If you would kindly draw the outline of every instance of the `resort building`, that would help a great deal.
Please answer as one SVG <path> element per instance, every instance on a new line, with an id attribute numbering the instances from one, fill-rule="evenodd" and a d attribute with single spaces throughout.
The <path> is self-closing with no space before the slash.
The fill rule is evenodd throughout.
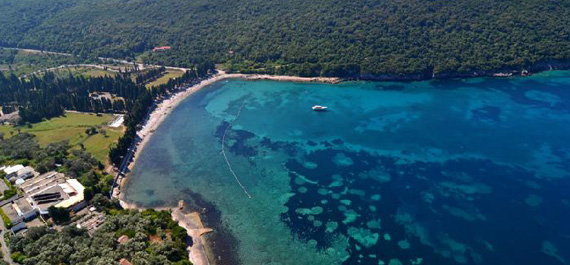
<path id="1" fill-rule="evenodd" d="M 48 208 L 52 206 L 60 208 L 64 208 L 70 210 L 77 211 L 86 206 L 86 202 L 84 200 L 84 192 L 85 188 L 75 179 L 66 179 L 64 174 L 52 171 L 33 178 L 18 184 L 25 194 L 25 198 L 32 207 L 37 210 L 41 215 L 48 215 Z"/>

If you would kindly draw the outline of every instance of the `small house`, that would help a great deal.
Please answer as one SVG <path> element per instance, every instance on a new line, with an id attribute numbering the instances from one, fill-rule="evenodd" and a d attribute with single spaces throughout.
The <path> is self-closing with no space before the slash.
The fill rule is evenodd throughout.
<path id="1" fill-rule="evenodd" d="M 129 237 L 127 235 L 123 235 L 119 237 L 117 241 L 118 241 L 119 244 L 123 244 L 129 241 Z"/>
<path id="2" fill-rule="evenodd" d="M 122 265 L 132 265 L 127 259 L 123 258 L 119 261 L 119 264 Z"/>
<path id="3" fill-rule="evenodd" d="M 4 167 L 3 171 L 5 172 L 7 180 L 8 179 L 9 179 L 17 174 L 18 171 L 24 168 L 24 166 L 22 165 L 15 165 L 13 166 L 8 166 Z"/>
<path id="4" fill-rule="evenodd" d="M 162 46 L 160 47 L 155 47 L 153 50 L 153 52 L 157 52 L 164 51 L 171 49 L 171 47 L 169 46 Z"/>
<path id="5" fill-rule="evenodd" d="M 5 174 L 6 172 L 6 177 L 9 181 L 14 182 L 18 179 L 23 179 L 23 180 L 31 178 L 35 176 L 35 170 L 31 167 L 27 166 L 25 167 L 22 165 L 16 165 L 14 166 L 6 167 L 4 170 Z"/>

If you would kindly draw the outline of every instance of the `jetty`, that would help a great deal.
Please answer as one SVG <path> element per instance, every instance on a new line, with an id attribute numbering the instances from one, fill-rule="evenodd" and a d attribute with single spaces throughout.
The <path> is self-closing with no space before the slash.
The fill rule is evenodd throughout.
<path id="1" fill-rule="evenodd" d="M 188 236 L 192 238 L 192 246 L 188 247 L 187 249 L 189 253 L 189 259 L 193 264 L 198 265 L 210 265 L 206 252 L 207 245 L 203 236 L 204 234 L 209 233 L 213 231 L 213 229 L 204 227 L 199 215 L 197 212 L 188 213 L 188 214 L 183 213 L 183 201 L 180 201 L 177 208 L 172 209 L 171 215 L 173 220 L 178 223 L 178 225 L 186 229 Z"/>

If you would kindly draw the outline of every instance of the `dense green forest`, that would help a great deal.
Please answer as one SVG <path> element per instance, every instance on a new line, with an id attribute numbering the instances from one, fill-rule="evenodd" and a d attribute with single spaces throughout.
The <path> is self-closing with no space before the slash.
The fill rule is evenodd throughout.
<path id="1" fill-rule="evenodd" d="M 139 56 L 143 61 L 160 62 L 170 65 L 189 66 L 197 62 L 210 61 L 221 63 L 230 71 L 255 72 L 282 74 L 367 77 L 386 75 L 397 76 L 415 74 L 420 77 L 451 74 L 470 74 L 478 70 L 519 70 L 540 64 L 569 64 L 570 53 L 570 2 L 565 0 L 460 0 L 456 1 L 434 0 L 364 0 L 354 1 L 322 0 L 310 1 L 242 0 L 238 1 L 212 0 L 179 1 L 175 0 L 111 0 L 107 1 L 67 0 L 0 0 L 0 44 L 4 46 L 18 46 L 73 53 L 84 57 L 105 56 L 121 58 Z M 171 50 L 158 53 L 149 52 L 154 46 L 171 45 Z"/>

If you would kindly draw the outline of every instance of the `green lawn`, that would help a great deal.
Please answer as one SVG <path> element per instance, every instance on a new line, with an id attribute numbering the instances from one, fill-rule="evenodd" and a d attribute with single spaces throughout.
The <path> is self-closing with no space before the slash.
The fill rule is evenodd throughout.
<path id="1" fill-rule="evenodd" d="M 96 68 L 84 67 L 71 67 L 69 68 L 59 69 L 54 72 L 57 74 L 63 76 L 67 76 L 70 72 L 75 76 L 91 77 L 116 76 L 116 72 L 108 71 Z"/>
<path id="2" fill-rule="evenodd" d="M 147 88 L 150 88 L 154 86 L 158 86 L 162 84 L 166 84 L 170 79 L 175 78 L 181 77 L 184 73 L 183 71 L 173 70 L 167 70 L 163 76 L 152 82 L 151 82 L 146 85 Z"/>
<path id="3" fill-rule="evenodd" d="M 32 124 L 32 128 L 22 127 L 16 128 L 4 125 L 0 126 L 0 133 L 4 133 L 6 137 L 10 137 L 11 134 L 16 133 L 18 129 L 23 132 L 28 132 L 37 136 L 40 145 L 44 146 L 50 143 L 65 140 L 69 140 L 71 145 L 78 148 L 81 143 L 94 157 L 103 162 L 107 159 L 109 148 L 111 144 L 116 142 L 123 133 L 121 128 L 112 128 L 105 125 L 114 118 L 113 115 L 105 114 L 98 116 L 94 114 L 76 113 L 67 112 L 65 117 L 59 117 L 38 123 Z M 89 137 L 85 132 L 86 129 L 91 127 L 99 127 L 106 131 L 106 137 L 99 133 Z"/>

